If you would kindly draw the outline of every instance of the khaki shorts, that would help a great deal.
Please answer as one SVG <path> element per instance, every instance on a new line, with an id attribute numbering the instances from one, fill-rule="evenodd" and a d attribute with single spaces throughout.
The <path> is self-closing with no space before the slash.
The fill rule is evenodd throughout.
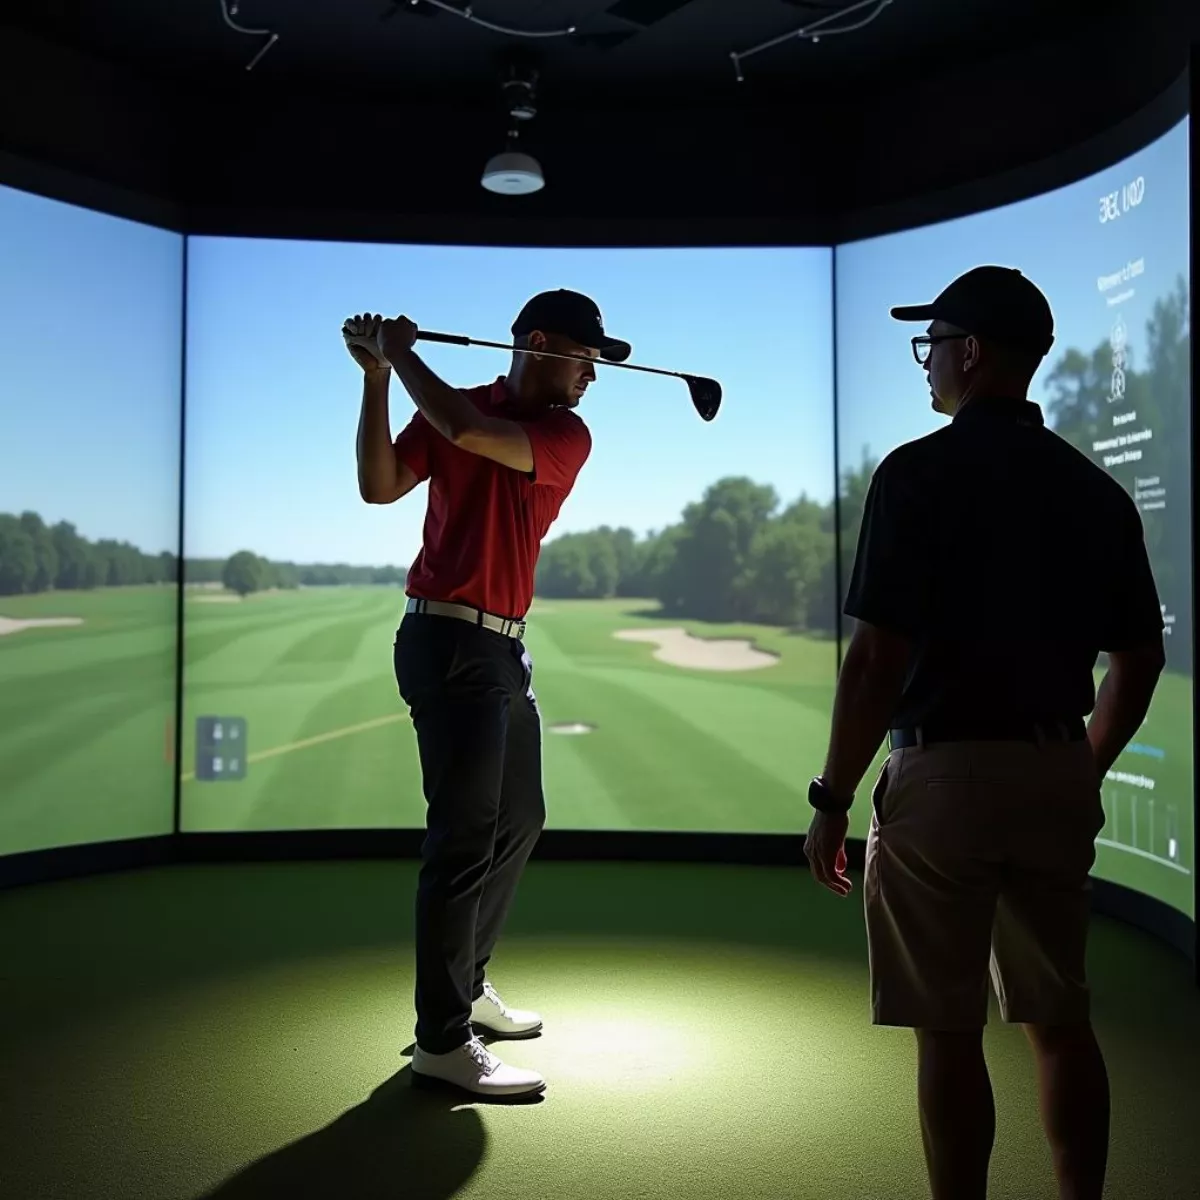
<path id="1" fill-rule="evenodd" d="M 1089 742 L 993 742 L 934 743 L 891 751 L 872 794 L 873 813 L 866 849 L 864 893 L 874 1024 L 948 1030 L 978 1029 L 987 1023 L 989 972 L 1005 1022 L 1072 1023 L 1089 1018 L 1089 996 L 1085 963 L 1095 839 L 1104 823 L 1098 776 Z"/>

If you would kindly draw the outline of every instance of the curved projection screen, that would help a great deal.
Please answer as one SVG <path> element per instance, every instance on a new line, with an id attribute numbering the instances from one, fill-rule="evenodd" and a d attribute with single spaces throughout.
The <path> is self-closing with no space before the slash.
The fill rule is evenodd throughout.
<path id="1" fill-rule="evenodd" d="M 0 854 L 173 832 L 173 810 L 183 246 L 182 236 L 0 186 L 0 533 Z"/>
<path id="2" fill-rule="evenodd" d="M 1168 667 L 1143 726 L 1107 777 L 1103 792 L 1107 821 L 1098 840 L 1095 874 L 1153 896 L 1194 917 L 1192 698 L 1188 128 L 1186 121 L 1117 166 L 1048 195 L 955 221 L 838 247 L 836 254 L 839 433 L 844 562 L 852 562 L 866 485 L 873 465 L 894 446 L 933 430 L 946 419 L 931 411 L 924 371 L 913 362 L 908 338 L 924 329 L 891 320 L 889 306 L 930 300 L 959 272 L 985 261 L 1018 267 L 1046 291 L 1056 315 L 1056 343 L 1030 390 L 1051 428 L 1113 474 L 1138 501 L 1166 622 Z"/>
<path id="3" fill-rule="evenodd" d="M 602 367 L 580 410 L 594 435 L 593 453 L 544 546 L 527 639 L 543 721 L 548 825 L 554 828 L 800 832 L 808 826 L 803 793 L 825 752 L 836 667 L 833 512 L 832 253 L 829 249 L 557 250 L 381 246 L 198 238 L 189 243 L 183 831 L 424 826 L 425 812 L 414 737 L 393 676 L 392 646 L 425 514 L 426 486 L 392 506 L 367 506 L 358 495 L 355 448 L 362 377 L 339 336 L 343 318 L 361 310 L 404 312 L 423 328 L 505 343 L 519 307 L 535 292 L 563 285 L 595 296 L 610 332 L 633 343 L 636 363 L 716 377 L 724 387 L 724 408 L 712 426 L 698 419 L 683 381 Z M 508 369 L 504 352 L 421 344 L 422 357 L 456 387 L 489 382 Z M 392 435 L 415 410 L 402 386 L 392 379 Z"/>
<path id="4" fill-rule="evenodd" d="M 1140 504 L 1167 625 L 1169 666 L 1146 722 L 1106 780 L 1096 872 L 1194 916 L 1187 121 L 1121 164 L 1056 192 L 952 222 L 829 249 L 537 250 L 189 238 L 187 330 L 182 328 L 182 236 L 0 187 L 0 382 L 5 418 L 0 446 L 0 854 L 171 832 L 176 736 L 182 741 L 182 832 L 423 826 L 424 809 L 414 737 L 392 673 L 392 641 L 425 514 L 425 487 L 392 507 L 359 500 L 354 449 L 362 382 L 338 335 L 343 317 L 364 309 L 407 312 L 421 327 L 503 342 L 518 306 L 537 290 L 566 285 L 596 296 L 610 330 L 634 343 L 634 362 L 719 378 L 726 394 L 717 423 L 699 421 L 681 381 L 601 367 L 582 409 L 595 450 L 544 546 L 528 637 L 543 720 L 548 825 L 567 829 L 802 833 L 810 817 L 803 792 L 826 750 L 836 670 L 835 478 L 845 588 L 872 466 L 891 448 L 936 428 L 923 377 L 888 306 L 930 298 L 955 274 L 984 260 L 1017 265 L 1047 290 L 1058 318 L 1058 344 L 1033 385 L 1050 425 L 1121 480 Z M 174 730 L 181 340 L 187 341 L 184 728 Z M 490 382 L 508 368 L 503 352 L 422 344 L 423 357 L 451 384 Z M 72 357 L 87 368 L 64 382 L 30 329 L 30 316 L 74 314 Z M 834 461 L 833 297 L 836 293 L 839 462 Z M 393 434 L 414 411 L 401 385 L 392 381 Z M 851 812 L 851 836 L 867 835 L 869 802 Z"/>

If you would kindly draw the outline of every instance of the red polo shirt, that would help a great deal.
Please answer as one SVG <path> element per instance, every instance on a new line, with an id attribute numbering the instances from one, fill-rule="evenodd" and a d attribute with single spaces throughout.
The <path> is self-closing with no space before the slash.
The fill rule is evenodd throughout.
<path id="1" fill-rule="evenodd" d="M 406 592 L 411 597 L 464 604 L 506 618 L 524 618 L 533 598 L 535 571 L 543 538 L 557 516 L 591 450 L 591 436 L 584 422 L 569 408 L 553 408 L 535 418 L 520 417 L 530 441 L 534 462 L 533 478 L 488 458 L 453 446 L 418 412 L 394 440 L 398 457 L 422 480 L 430 483 L 422 546 L 408 574 Z M 483 413 L 515 420 L 503 376 L 492 383 L 464 391 Z"/>

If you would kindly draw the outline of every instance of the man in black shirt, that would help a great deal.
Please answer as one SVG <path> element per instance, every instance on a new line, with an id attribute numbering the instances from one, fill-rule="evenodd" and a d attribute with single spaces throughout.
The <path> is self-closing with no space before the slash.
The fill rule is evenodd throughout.
<path id="1" fill-rule="evenodd" d="M 918 1095 L 925 1152 L 934 1200 L 984 1198 L 996 1119 L 982 1046 L 989 968 L 1004 1021 L 1023 1024 L 1037 1057 L 1043 1120 L 1063 1198 L 1100 1200 L 1106 1166 L 1110 1101 L 1105 1066 L 1090 1024 L 1085 955 L 1095 837 L 1103 826 L 1100 782 L 1145 716 L 1164 661 L 1161 611 L 1135 502 L 1115 480 L 1045 426 L 1027 387 L 1053 342 L 1053 318 L 1043 293 L 1014 269 L 981 266 L 956 279 L 931 304 L 891 310 L 894 318 L 929 322 L 925 333 L 912 339 L 914 356 L 927 372 L 934 409 L 952 419 L 941 430 L 896 448 L 881 461 L 869 488 L 845 611 L 856 623 L 838 681 L 828 758 L 809 790 L 815 814 L 805 846 L 815 878 L 841 896 L 851 889 L 843 867 L 847 809 L 885 734 L 890 752 L 873 792 L 864 884 L 874 1024 L 912 1026 L 918 1041 Z M 1102 651 L 1109 659 L 1098 694 L 1092 671 Z"/>

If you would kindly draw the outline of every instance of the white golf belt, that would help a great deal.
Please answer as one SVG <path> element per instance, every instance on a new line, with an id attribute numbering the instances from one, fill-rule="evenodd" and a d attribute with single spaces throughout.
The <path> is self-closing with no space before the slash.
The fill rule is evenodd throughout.
<path id="1" fill-rule="evenodd" d="M 524 636 L 526 625 L 525 620 L 505 619 L 472 607 L 455 603 L 427 600 L 409 597 L 405 609 L 405 613 L 422 613 L 456 618 L 488 629 L 510 638 L 519 639 Z"/>

